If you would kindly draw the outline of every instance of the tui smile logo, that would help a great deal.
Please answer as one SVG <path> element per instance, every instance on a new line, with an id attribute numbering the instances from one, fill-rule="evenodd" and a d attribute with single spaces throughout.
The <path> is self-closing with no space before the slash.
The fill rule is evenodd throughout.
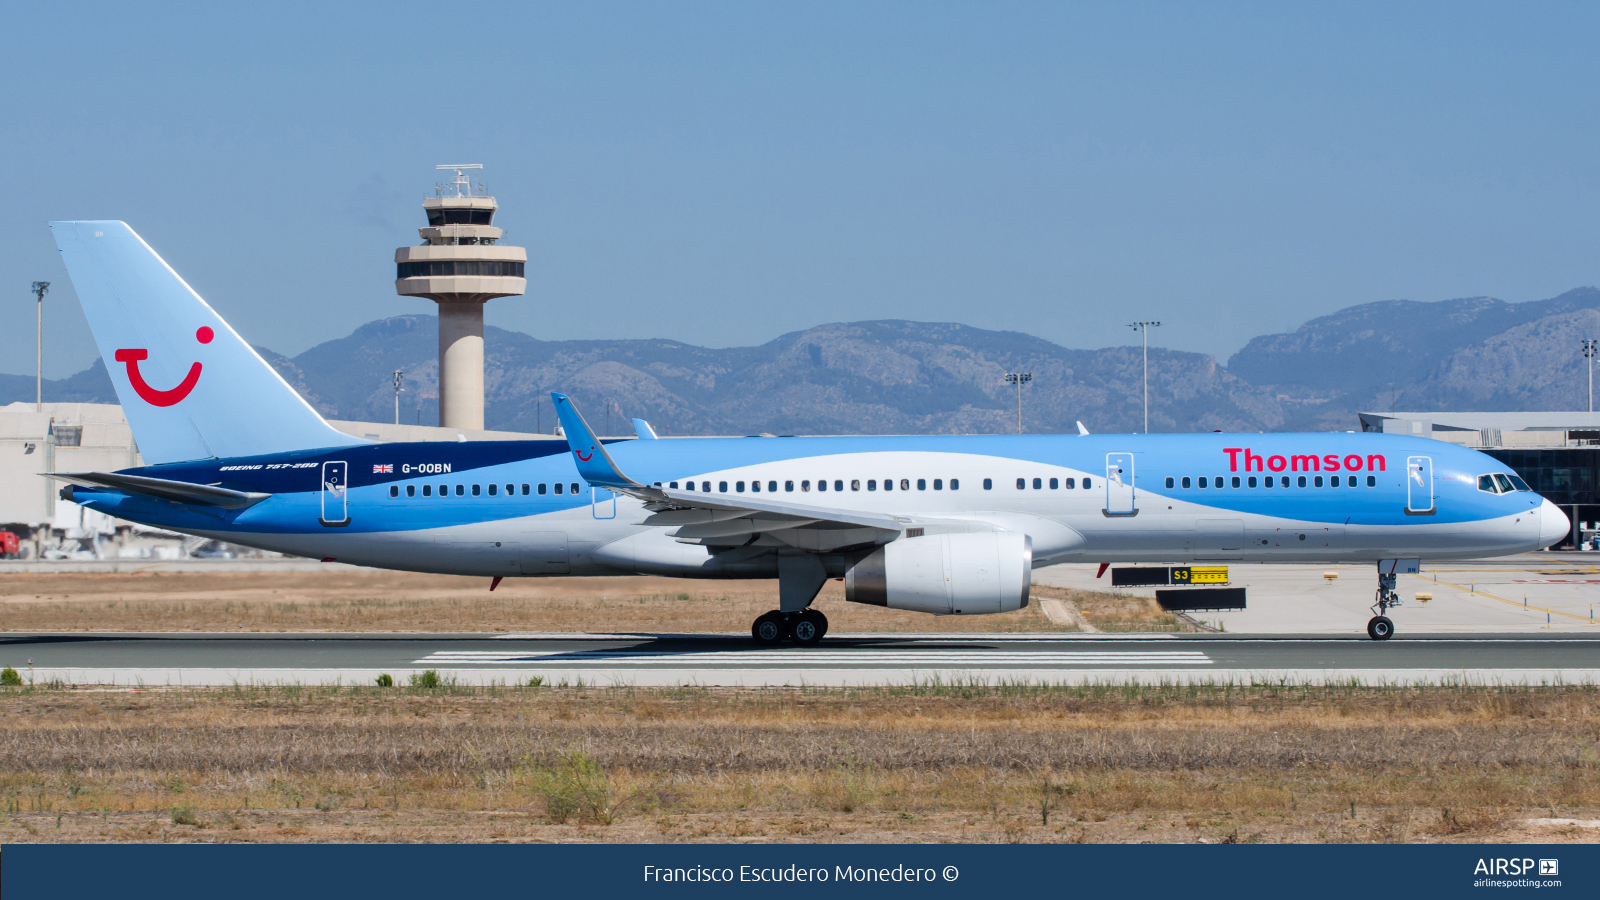
<path id="1" fill-rule="evenodd" d="M 186 398 L 197 384 L 203 365 L 197 361 L 192 364 L 186 376 L 177 387 L 167 390 L 159 390 L 149 385 L 144 379 L 138 367 L 139 362 L 148 358 L 148 349 L 138 348 L 134 349 L 116 349 L 114 356 L 115 361 L 125 363 L 129 381 L 139 397 L 154 406 L 163 407 L 173 406 Z M 208 345 L 215 337 L 211 327 L 203 326 L 196 331 L 197 342 Z"/>
<path id="2" fill-rule="evenodd" d="M 581 452 L 574 450 L 574 453 L 580 461 L 587 462 L 593 458 L 595 448 L 592 447 L 587 455 Z"/>

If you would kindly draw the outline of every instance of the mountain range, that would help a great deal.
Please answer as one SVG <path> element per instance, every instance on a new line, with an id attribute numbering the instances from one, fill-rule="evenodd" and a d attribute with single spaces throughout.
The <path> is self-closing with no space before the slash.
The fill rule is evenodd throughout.
<path id="1" fill-rule="evenodd" d="M 990 331 L 963 325 L 892 320 L 821 325 L 753 347 L 711 349 L 669 340 L 541 341 L 527 334 L 491 327 L 485 330 L 486 426 L 494 430 L 549 431 L 554 427 L 547 391 L 566 391 L 599 430 L 630 434 L 629 416 L 646 418 L 663 434 L 847 434 L 1008 432 L 1017 428 L 1017 398 L 1004 373 L 1031 372 L 1034 379 L 1022 389 L 1024 430 L 1072 433 L 1078 420 L 1094 432 L 1142 431 L 1140 348 L 1070 349 L 1023 333 Z M 1150 348 L 1150 430 L 1157 432 L 1357 429 L 1356 410 L 1545 410 L 1585 408 L 1587 385 L 1579 341 L 1600 334 L 1600 290 L 1585 287 L 1551 299 L 1511 304 L 1489 297 L 1430 302 L 1398 300 L 1357 305 L 1307 322 L 1294 332 L 1257 336 L 1223 365 L 1210 355 Z M 380 319 L 292 357 L 256 348 L 314 407 L 330 418 L 388 422 L 394 416 L 393 370 L 404 370 L 401 421 L 428 424 L 437 421 L 436 320 L 429 315 Z M 99 362 L 70 378 L 44 382 L 45 400 L 117 402 L 105 367 Z M 34 381 L 26 375 L 0 375 L 0 404 L 34 398 Z"/>

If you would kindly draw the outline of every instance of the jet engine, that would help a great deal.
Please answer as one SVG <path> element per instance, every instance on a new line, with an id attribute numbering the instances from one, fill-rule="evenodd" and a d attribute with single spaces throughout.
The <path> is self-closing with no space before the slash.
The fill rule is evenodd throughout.
<path id="1" fill-rule="evenodd" d="M 1028 535 L 1011 532 L 988 532 L 940 534 L 899 539 L 882 546 L 856 561 L 845 573 L 846 597 L 848 601 L 937 614 L 982 614 L 1014 611 L 1028 605 L 1032 563 L 1032 541 Z"/>

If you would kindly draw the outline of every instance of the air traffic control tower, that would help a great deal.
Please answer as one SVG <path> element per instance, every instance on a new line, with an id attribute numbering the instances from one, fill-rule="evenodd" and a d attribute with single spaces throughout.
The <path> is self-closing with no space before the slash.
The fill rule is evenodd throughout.
<path id="1" fill-rule="evenodd" d="M 526 248 L 499 244 L 503 229 L 492 225 L 498 203 L 486 194 L 480 181 L 475 187 L 465 172 L 482 169 L 481 165 L 437 165 L 439 170 L 454 170 L 454 180 L 436 186 L 435 196 L 423 200 L 429 226 L 419 229 L 423 244 L 396 249 L 397 293 L 401 296 L 425 297 L 438 303 L 440 427 L 476 430 L 484 429 L 484 381 L 483 306 L 488 299 L 525 294 Z"/>

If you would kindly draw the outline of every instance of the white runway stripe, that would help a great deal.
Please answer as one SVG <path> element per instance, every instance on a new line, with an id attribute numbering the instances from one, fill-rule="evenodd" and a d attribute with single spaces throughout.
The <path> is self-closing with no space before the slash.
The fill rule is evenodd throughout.
<path id="1" fill-rule="evenodd" d="M 1037 652 L 949 650 L 899 651 L 813 650 L 774 650 L 681 652 L 575 650 L 571 651 L 437 651 L 413 663 L 447 665 L 529 663 L 652 665 L 733 664 L 762 667 L 799 664 L 930 666 L 971 665 L 1049 666 L 1070 665 L 1209 665 L 1213 662 L 1201 651 L 1045 651 Z"/>

